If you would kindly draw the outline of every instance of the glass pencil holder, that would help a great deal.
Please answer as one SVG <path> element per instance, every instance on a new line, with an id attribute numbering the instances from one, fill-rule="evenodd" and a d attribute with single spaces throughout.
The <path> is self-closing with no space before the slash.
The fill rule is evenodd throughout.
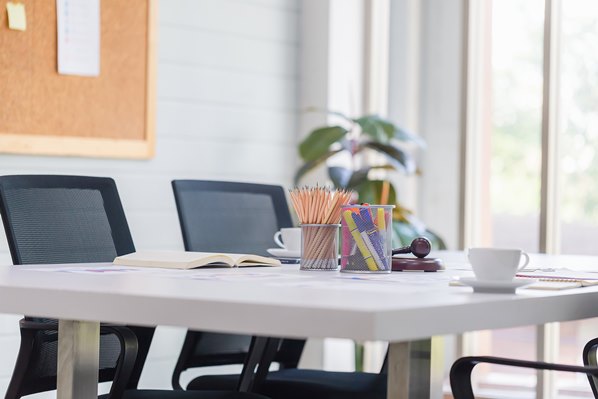
<path id="1" fill-rule="evenodd" d="M 338 258 L 339 230 L 340 224 L 301 224 L 301 257 L 300 270 L 338 270 Z"/>
<path id="2" fill-rule="evenodd" d="M 395 205 L 348 205 L 342 207 L 341 226 L 341 271 L 356 273 L 390 273 L 392 269 L 392 211 Z"/>

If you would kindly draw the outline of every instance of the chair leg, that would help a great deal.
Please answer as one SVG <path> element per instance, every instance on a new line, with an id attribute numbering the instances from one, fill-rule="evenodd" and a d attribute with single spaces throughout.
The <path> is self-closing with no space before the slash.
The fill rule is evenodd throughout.
<path id="1" fill-rule="evenodd" d="M 463 358 L 457 359 L 451 368 L 450 373 L 450 383 L 454 399 L 474 399 L 474 396 L 471 381 L 471 377 L 472 371 L 477 362 L 469 358 L 465 357 Z"/>
<path id="2" fill-rule="evenodd" d="M 589 366 L 598 366 L 598 360 L 597 356 L 598 348 L 598 338 L 594 338 L 588 342 L 585 346 L 583 350 L 583 361 L 584 365 Z M 595 398 L 598 398 L 598 378 L 591 375 L 587 375 L 593 393 Z"/>
<path id="3" fill-rule="evenodd" d="M 238 391 L 243 392 L 251 392 L 253 388 L 255 369 L 259 364 L 267 347 L 269 341 L 267 337 L 263 337 L 253 336 L 247 356 L 242 370 L 237 388 Z"/>
<path id="4" fill-rule="evenodd" d="M 25 329 L 20 329 L 21 340 L 20 347 L 11 379 L 7 388 L 5 399 L 18 399 L 22 397 L 23 392 L 22 390 L 24 381 L 26 377 L 33 350 L 36 331 Z"/>
<path id="5" fill-rule="evenodd" d="M 187 369 L 187 365 L 191 357 L 196 346 L 201 339 L 204 332 L 197 331 L 187 330 L 186 336 L 174 369 L 173 374 L 171 378 L 171 382 L 174 390 L 184 390 L 180 384 L 180 377 L 182 372 Z"/>
<path id="6" fill-rule="evenodd" d="M 255 374 L 252 392 L 260 392 L 263 384 L 266 379 L 271 365 L 277 353 L 281 343 L 281 339 L 277 338 L 268 338 L 264 352 Z"/>

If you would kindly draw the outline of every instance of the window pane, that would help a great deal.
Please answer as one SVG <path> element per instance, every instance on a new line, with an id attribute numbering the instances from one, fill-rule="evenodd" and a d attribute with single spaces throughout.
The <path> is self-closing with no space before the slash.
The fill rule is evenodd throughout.
<path id="1" fill-rule="evenodd" d="M 582 353 L 584 345 L 590 340 L 598 336 L 598 318 L 592 319 L 560 323 L 560 338 L 558 356 L 558 363 L 574 365 L 572 364 L 582 365 Z M 557 397 L 593 398 L 593 396 L 586 375 L 577 373 L 559 373 L 556 377 Z"/>
<path id="2" fill-rule="evenodd" d="M 489 55 L 490 83 L 486 116 L 486 140 L 487 165 L 480 165 L 485 172 L 487 187 L 481 187 L 485 217 L 481 220 L 483 236 L 479 244 L 488 246 L 521 248 L 529 252 L 538 252 L 541 169 L 541 130 L 543 74 L 542 68 L 544 0 L 495 0 L 492 4 L 492 29 Z M 475 373 L 476 393 L 481 396 L 494 398 L 535 397 L 536 373 L 532 370 L 483 365 Z M 476 337 L 475 353 L 534 360 L 536 343 L 535 328 L 531 327 L 479 332 Z"/>
<path id="3" fill-rule="evenodd" d="M 535 398 L 536 374 L 533 369 L 522 369 L 486 364 L 481 364 L 474 369 L 473 380 L 475 384 L 475 397 L 500 398 Z M 535 330 L 533 326 L 518 328 L 478 332 L 475 339 L 477 346 L 476 353 L 482 355 L 488 355 L 527 360 L 536 360 L 535 346 Z"/>
<path id="4" fill-rule="evenodd" d="M 561 189 L 560 207 L 561 215 L 561 253 L 598 255 L 598 246 L 596 242 L 598 235 L 598 158 L 595 153 L 598 148 L 598 3 L 594 0 L 568 0 L 562 2 L 559 90 L 559 117 Z M 581 355 L 585 343 L 598 335 L 598 318 L 561 324 L 559 355 L 559 362 L 571 364 L 581 364 Z M 559 373 L 556 380 L 559 397 L 593 397 L 586 376 L 569 373 Z"/>
<path id="5" fill-rule="evenodd" d="M 560 84 L 559 89 L 559 124 L 561 159 L 561 218 L 562 252 L 577 254 L 598 254 L 598 246 L 595 241 L 598 236 L 598 158 L 595 153 L 598 148 L 598 3 L 594 0 L 568 0 L 562 2 Z"/>
<path id="6" fill-rule="evenodd" d="M 542 92 L 543 24 L 544 2 L 540 0 L 501 0 L 493 2 L 492 56 L 492 91 L 491 142 L 490 191 L 491 235 L 488 244 L 498 247 L 518 247 L 530 252 L 537 252 L 539 247 L 539 223 L 541 168 L 541 144 Z"/>

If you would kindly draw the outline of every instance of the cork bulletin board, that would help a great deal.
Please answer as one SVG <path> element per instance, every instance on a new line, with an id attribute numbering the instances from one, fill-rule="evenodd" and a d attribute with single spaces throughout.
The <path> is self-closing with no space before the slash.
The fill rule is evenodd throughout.
<path id="1" fill-rule="evenodd" d="M 26 5 L 27 31 L 8 30 L 6 7 L 7 0 L 0 0 L 0 153 L 34 154 L 126 158 L 150 158 L 154 152 L 155 104 L 155 22 L 158 0 L 100 0 L 100 74 L 96 77 L 62 75 L 57 72 L 57 31 L 56 0 L 17 0 Z"/>

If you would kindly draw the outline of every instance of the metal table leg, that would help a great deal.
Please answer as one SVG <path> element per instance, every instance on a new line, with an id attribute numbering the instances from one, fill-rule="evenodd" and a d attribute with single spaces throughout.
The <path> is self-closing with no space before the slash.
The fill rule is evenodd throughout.
<path id="1" fill-rule="evenodd" d="M 57 386 L 57 399 L 97 399 L 98 393 L 99 349 L 99 339 L 100 323 L 68 320 L 59 320 Z"/>
<path id="2" fill-rule="evenodd" d="M 434 337 L 430 339 L 389 344 L 387 399 L 442 399 L 443 365 L 444 346 L 442 337 Z"/>

